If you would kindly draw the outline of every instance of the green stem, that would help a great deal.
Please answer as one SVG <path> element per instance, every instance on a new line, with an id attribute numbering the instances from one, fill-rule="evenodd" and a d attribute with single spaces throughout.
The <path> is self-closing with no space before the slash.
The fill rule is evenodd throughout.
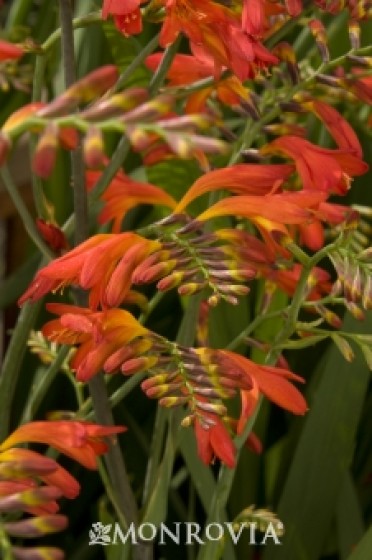
<path id="1" fill-rule="evenodd" d="M 1 518 L 0 519 L 0 546 L 1 558 L 4 560 L 14 560 L 14 557 L 12 551 L 12 546 L 7 534 L 4 529 L 2 525 Z"/>
<path id="2" fill-rule="evenodd" d="M 159 43 L 159 33 L 149 41 L 146 46 L 143 47 L 141 51 L 133 60 L 124 71 L 120 76 L 118 80 L 113 89 L 112 93 L 118 91 L 124 86 L 126 81 L 131 78 L 133 73 L 144 61 L 157 47 Z"/>
<path id="3" fill-rule="evenodd" d="M 42 180 L 34 172 L 32 175 L 32 186 L 34 203 L 38 216 L 46 220 L 48 219 L 48 212 L 45 203 Z M 43 83 L 47 59 L 39 56 L 36 60 L 33 83 L 32 98 L 33 103 L 41 101 L 42 95 Z M 31 155 L 35 152 L 38 140 L 36 134 L 31 134 L 30 145 Z"/>
<path id="4" fill-rule="evenodd" d="M 19 193 L 6 164 L 0 170 L 0 174 L 6 189 L 14 204 L 22 220 L 22 222 L 30 238 L 38 248 L 43 255 L 49 260 L 54 256 L 52 252 L 42 239 L 35 225 L 34 220 L 30 214 L 22 198 Z"/>
<path id="5" fill-rule="evenodd" d="M 70 347 L 65 346 L 60 349 L 55 359 L 46 371 L 42 371 L 40 376 L 39 376 L 34 380 L 30 396 L 23 413 L 21 420 L 21 424 L 31 421 L 34 417 L 36 412 L 49 389 L 60 370 L 64 362 L 70 351 Z"/>
<path id="6" fill-rule="evenodd" d="M 161 62 L 158 67 L 151 80 L 149 87 L 149 91 L 152 96 L 156 94 L 163 83 L 170 67 L 177 52 L 180 44 L 181 36 L 175 42 L 165 49 Z"/>
<path id="7" fill-rule="evenodd" d="M 130 484 L 126 469 L 117 438 L 112 438 L 113 443 L 109 447 L 106 458 L 109 475 L 118 497 L 118 501 L 122 514 L 128 525 L 132 522 L 137 523 L 138 517 L 137 505 Z M 88 232 L 87 202 L 84 175 L 84 168 L 80 149 L 73 152 L 72 163 L 72 173 L 74 192 L 75 236 L 75 242 L 79 243 L 86 239 Z M 70 0 L 59 0 L 62 36 L 63 60 L 66 87 L 71 86 L 76 80 L 75 60 L 72 15 L 72 9 Z M 98 374 L 88 383 L 94 407 L 96 422 L 105 425 L 112 425 L 114 421 L 109 402 L 106 386 L 102 374 Z M 139 544 L 134 550 L 134 559 L 144 558 L 147 548 Z M 85 305 L 86 295 L 80 292 L 77 297 L 79 305 Z"/>
<path id="8" fill-rule="evenodd" d="M 141 373 L 133 376 L 129 379 L 118 389 L 109 397 L 110 407 L 112 409 L 131 393 L 131 391 L 136 387 L 145 379 L 146 375 L 145 373 Z M 78 413 L 79 417 L 83 417 L 87 420 L 93 420 L 94 412 L 90 411 L 92 407 L 92 400 L 90 396 L 81 406 Z"/>
<path id="9" fill-rule="evenodd" d="M 97 24 L 102 22 L 101 12 L 98 11 L 72 20 L 72 27 L 74 30 L 83 28 L 89 26 L 93 24 Z M 61 38 L 62 34 L 62 28 L 60 27 L 54 31 L 42 45 L 41 47 L 43 54 L 46 54 L 56 43 Z"/>
<path id="10" fill-rule="evenodd" d="M 43 301 L 41 300 L 35 304 L 26 303 L 20 313 L 7 350 L 1 371 L 0 380 L 0 442 L 9 434 L 10 426 L 10 419 L 13 401 L 20 373 L 21 366 L 27 347 L 27 341 L 29 334 L 35 323 L 41 309 Z"/>

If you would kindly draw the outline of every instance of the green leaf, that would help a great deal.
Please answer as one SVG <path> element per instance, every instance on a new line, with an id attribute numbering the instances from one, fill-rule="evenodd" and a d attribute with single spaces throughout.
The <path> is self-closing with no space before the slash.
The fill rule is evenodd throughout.
<path id="1" fill-rule="evenodd" d="M 345 476 L 340 495 L 336 517 L 338 532 L 339 545 L 341 560 L 346 560 L 357 542 L 362 538 L 364 531 L 364 526 L 362 513 L 353 480 L 349 471 Z"/>
<path id="2" fill-rule="evenodd" d="M 103 24 L 103 29 L 109 45 L 114 62 L 119 68 L 122 73 L 125 70 L 142 49 L 142 47 L 138 40 L 134 37 L 130 37 L 124 38 L 122 34 L 117 30 L 111 21 L 108 21 Z M 143 64 L 135 70 L 131 75 L 131 78 L 125 83 L 126 87 L 137 85 L 146 85 L 148 84 L 151 73 Z"/>
<path id="3" fill-rule="evenodd" d="M 372 527 L 370 527 L 356 547 L 353 553 L 349 556 L 347 560 L 370 560 L 371 556 L 372 544 Z"/>
<path id="4" fill-rule="evenodd" d="M 150 182 L 163 188 L 168 193 L 178 200 L 183 196 L 189 187 L 200 175 L 200 169 L 196 163 L 196 162 L 188 160 L 178 160 L 170 159 L 147 168 L 147 175 Z M 204 205 L 197 208 L 200 212 L 204 209 Z"/>
<path id="5" fill-rule="evenodd" d="M 347 364 L 336 348 L 332 347 L 330 351 L 313 401 L 300 438 L 278 508 L 278 516 L 284 523 L 286 532 L 281 547 L 269 546 L 265 551 L 264 560 L 319 560 L 336 509 L 342 483 L 351 461 L 354 445 L 355 436 L 369 379 L 369 371 L 361 358 L 357 356 L 352 367 Z M 352 318 L 348 317 L 345 322 L 344 329 L 349 332 L 361 329 Z M 371 332 L 372 315 L 369 314 L 363 326 L 364 332 Z"/>

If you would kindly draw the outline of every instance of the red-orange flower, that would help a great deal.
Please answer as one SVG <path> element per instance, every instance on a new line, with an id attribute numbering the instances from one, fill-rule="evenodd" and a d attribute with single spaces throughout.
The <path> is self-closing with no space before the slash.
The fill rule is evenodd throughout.
<path id="1" fill-rule="evenodd" d="M 103 19 L 107 19 L 111 15 L 113 16 L 114 22 L 118 30 L 126 36 L 138 34 L 142 31 L 142 19 L 140 9 L 141 0 L 104 0 L 102 11 L 102 15 Z"/>
<path id="2" fill-rule="evenodd" d="M 89 469 L 96 469 L 96 457 L 105 453 L 108 447 L 102 438 L 126 431 L 124 427 L 106 426 L 101 426 L 96 424 L 79 421 L 39 421 L 22 425 L 0 444 L 0 452 L 7 450 L 19 444 L 32 442 L 50 445 L 62 453 L 70 457 Z"/>
<path id="3" fill-rule="evenodd" d="M 16 60 L 22 57 L 24 53 L 24 50 L 20 47 L 12 43 L 2 40 L 0 40 L 0 61 L 11 60 Z"/>
<path id="4" fill-rule="evenodd" d="M 91 310 L 74 306 L 57 304 L 48 304 L 47 309 L 62 316 L 58 319 L 52 320 L 43 326 L 43 333 L 47 338 L 62 344 L 80 344 L 79 348 L 72 358 L 71 365 L 72 369 L 75 370 L 79 381 L 87 381 L 102 369 L 109 358 L 116 352 L 122 349 L 135 338 L 148 334 L 148 330 L 141 325 L 129 312 L 121 309 L 111 309 L 104 312 L 92 312 Z"/>
<path id="5" fill-rule="evenodd" d="M 175 208 L 175 213 L 181 212 L 196 198 L 206 193 L 222 189 L 226 189 L 236 194 L 243 195 L 265 195 L 278 189 L 294 170 L 294 166 L 290 165 L 267 165 L 245 164 L 239 164 L 233 166 L 214 170 L 204 174 L 191 186 Z"/>
<path id="6" fill-rule="evenodd" d="M 186 104 L 185 109 L 186 113 L 198 113 L 206 110 L 206 102 L 215 90 L 218 99 L 223 103 L 229 106 L 239 105 L 242 101 L 249 102 L 250 98 L 249 92 L 242 84 L 236 76 L 230 76 L 189 95 Z M 190 84 L 196 81 L 213 76 L 215 69 L 213 59 L 199 49 L 196 56 L 181 54 L 177 54 L 174 58 L 167 74 L 170 86 L 177 86 Z M 147 57 L 145 63 L 147 67 L 154 71 L 159 67 L 163 54 L 161 53 L 155 53 Z"/>
<path id="7" fill-rule="evenodd" d="M 67 285 L 78 285 L 85 289 L 90 290 L 89 299 L 90 306 L 95 310 L 100 304 L 103 308 L 118 306 L 127 296 L 130 289 L 132 272 L 142 259 L 160 247 L 160 243 L 156 241 L 150 241 L 132 233 L 123 233 L 119 234 L 99 234 L 92 237 L 38 271 L 34 279 L 19 301 L 20 306 L 27 300 L 35 301 L 49 292 L 58 290 Z"/>
<path id="8" fill-rule="evenodd" d="M 146 204 L 163 205 L 173 209 L 176 205 L 176 201 L 162 189 L 149 183 L 137 181 L 126 175 L 121 170 L 111 182 L 101 198 L 104 201 L 105 205 L 99 216 L 99 223 L 113 222 L 112 232 L 119 233 L 122 221 L 128 211 L 129 210 L 140 204 Z M 92 171 L 87 171 L 86 176 L 86 182 L 88 191 L 95 185 L 101 174 L 100 172 Z"/>
<path id="9" fill-rule="evenodd" d="M 308 408 L 305 400 L 301 393 L 293 386 L 290 380 L 299 382 L 303 382 L 302 378 L 294 374 L 288 370 L 276 367 L 259 365 L 240 355 L 226 350 L 219 351 L 226 359 L 224 362 L 226 368 L 233 368 L 242 369 L 250 379 L 252 384 L 252 390 L 241 389 L 242 403 L 242 409 L 238 426 L 238 433 L 242 432 L 246 422 L 252 414 L 259 392 L 263 394 L 270 400 L 281 407 L 295 414 L 304 414 Z"/>
<path id="10" fill-rule="evenodd" d="M 214 457 L 217 457 L 226 465 L 232 469 L 235 465 L 235 459 L 236 451 L 228 430 L 221 419 L 214 415 L 210 415 L 211 424 L 207 426 L 201 422 L 198 418 L 195 419 L 194 426 L 195 435 L 197 444 L 198 454 L 203 463 L 207 465 L 214 461 Z"/>
<path id="11" fill-rule="evenodd" d="M 344 118 L 335 108 L 324 102 L 316 99 L 311 99 L 305 98 L 304 102 L 300 100 L 301 106 L 313 111 L 317 116 L 323 122 L 341 150 L 348 151 L 361 159 L 363 158 L 362 148 L 355 132 L 348 122 Z"/>
<path id="12" fill-rule="evenodd" d="M 215 75 L 219 76 L 223 67 L 229 68 L 241 81 L 253 76 L 258 69 L 277 63 L 278 59 L 274 56 L 258 41 L 253 37 L 248 35 L 242 30 L 240 19 L 230 10 L 220 4 L 206 0 L 198 0 L 197 4 L 189 0 L 167 0 L 166 5 L 166 17 L 161 31 L 160 44 L 166 46 L 174 42 L 180 32 L 184 33 L 194 46 L 204 50 L 215 61 Z"/>
<path id="13" fill-rule="evenodd" d="M 350 178 L 356 176 L 364 174 L 368 169 L 368 165 L 355 155 L 354 151 L 346 150 L 334 150 L 323 148 L 313 144 L 306 139 L 295 136 L 284 136 L 276 139 L 261 149 L 261 154 L 279 154 L 284 155 L 293 159 L 303 184 L 304 190 L 316 190 L 328 193 L 345 194 L 350 186 Z"/>

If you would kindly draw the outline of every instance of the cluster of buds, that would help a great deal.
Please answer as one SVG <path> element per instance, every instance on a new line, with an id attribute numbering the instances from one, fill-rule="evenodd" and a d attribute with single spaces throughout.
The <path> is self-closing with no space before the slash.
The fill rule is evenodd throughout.
<path id="1" fill-rule="evenodd" d="M 75 421 L 50 421 L 48 422 L 32 422 L 17 429 L 4 441 L 0 444 L 0 516 L 5 519 L 0 520 L 0 531 L 2 547 L 9 552 L 9 557 L 19 560 L 62 560 L 65 556 L 60 549 L 49 547 L 35 547 L 25 548 L 18 546 L 12 546 L 10 538 L 27 539 L 40 537 L 64 530 L 69 522 L 66 517 L 58 513 L 59 507 L 57 500 L 63 497 L 73 499 L 79 494 L 80 487 L 77 481 L 53 459 L 29 449 L 14 447 L 19 444 L 34 442 L 50 445 L 79 462 L 87 468 L 96 469 L 96 456 L 104 453 L 107 448 L 101 438 L 123 431 L 122 427 L 106 427 Z M 14 520 L 14 514 L 26 513 L 30 516 Z"/>
<path id="2" fill-rule="evenodd" d="M 363 313 L 356 304 L 361 304 L 364 309 L 368 310 L 372 309 L 372 252 L 370 248 L 363 250 L 356 255 L 351 252 L 341 248 L 330 254 L 330 258 L 336 270 L 338 277 L 333 289 L 334 294 L 343 293 L 346 300 L 346 304 L 350 311 L 359 319 L 363 319 Z"/>
<path id="3" fill-rule="evenodd" d="M 79 381 L 87 381 L 101 370 L 108 374 L 120 373 L 127 375 L 145 374 L 147 378 L 141 385 L 147 397 L 159 399 L 160 405 L 167 407 L 186 406 L 188 411 L 181 425 L 186 426 L 194 425 L 200 456 L 207 464 L 215 454 L 230 466 L 234 465 L 235 452 L 231 437 L 232 433 L 241 433 L 254 409 L 261 393 L 280 406 L 297 414 L 303 414 L 307 408 L 301 393 L 289 382 L 303 380 L 286 369 L 258 365 L 246 358 L 232 352 L 205 347 L 197 348 L 186 347 L 169 341 L 145 328 L 127 310 L 113 309 L 102 312 L 93 312 L 83 308 L 54 304 L 48 308 L 61 316 L 57 319 L 52 320 L 43 327 L 43 334 L 50 340 L 69 345 L 78 344 L 80 348 L 74 353 L 71 365 Z M 241 416 L 238 420 L 228 417 L 226 402 L 239 394 L 242 400 Z"/>
<path id="4" fill-rule="evenodd" d="M 144 152 L 147 157 L 163 143 L 170 153 L 182 158 L 196 157 L 204 168 L 208 167 L 204 153 L 224 153 L 228 146 L 221 140 L 200 135 L 198 131 L 207 129 L 213 124 L 212 116 L 202 115 L 190 115 L 181 117 L 171 112 L 176 97 L 164 93 L 148 101 L 147 89 L 135 87 L 110 95 L 102 96 L 115 86 L 118 76 L 116 66 L 106 66 L 92 72 L 69 88 L 64 93 L 48 104 L 32 103 L 15 112 L 5 123 L 0 133 L 1 160 L 4 161 L 11 146 L 24 132 L 31 130 L 40 135 L 33 159 L 33 171 L 42 178 L 48 178 L 55 166 L 57 151 L 60 145 L 69 149 L 74 149 L 78 141 L 78 133 L 84 136 L 83 149 L 85 162 L 88 167 L 102 167 L 106 160 L 104 149 L 104 132 L 111 131 L 125 134 L 135 150 Z M 77 115 L 73 115 L 76 108 L 91 103 Z"/>
<path id="5" fill-rule="evenodd" d="M 206 231 L 205 225 L 197 220 L 192 220 L 185 214 L 174 214 L 157 223 L 155 227 L 159 228 L 161 247 L 144 260 L 135 270 L 132 279 L 135 284 L 146 283 L 157 280 L 157 288 L 161 291 L 166 291 L 177 287 L 179 294 L 183 296 L 192 295 L 204 289 L 209 289 L 212 293 L 208 298 L 208 304 L 215 307 L 221 299 L 233 304 L 239 303 L 237 297 L 245 295 L 249 292 L 249 288 L 243 283 L 254 278 L 256 273 L 254 268 L 239 261 L 232 252 L 231 243 L 220 238 L 219 233 Z"/>

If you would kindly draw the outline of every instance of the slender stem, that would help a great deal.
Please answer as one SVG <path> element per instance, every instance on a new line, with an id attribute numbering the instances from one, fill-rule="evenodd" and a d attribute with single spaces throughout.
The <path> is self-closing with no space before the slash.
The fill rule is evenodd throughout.
<path id="1" fill-rule="evenodd" d="M 180 42 L 180 37 L 165 50 L 160 64 L 157 69 L 152 78 L 149 86 L 150 94 L 155 95 L 163 83 L 167 73 L 178 50 Z"/>
<path id="2" fill-rule="evenodd" d="M 133 376 L 124 383 L 109 397 L 110 407 L 112 409 L 118 404 L 126 397 L 130 394 L 131 391 L 141 383 L 146 377 L 146 373 L 140 373 Z M 90 411 L 92 407 L 92 399 L 90 396 L 81 406 L 78 413 L 79 417 L 83 417 L 87 420 L 92 420 L 94 413 L 93 411 Z"/>
<path id="3" fill-rule="evenodd" d="M 82 28 L 87 27 L 93 24 L 99 24 L 102 20 L 101 13 L 100 11 L 94 12 L 72 20 L 72 25 L 73 29 L 78 29 Z M 62 33 L 62 28 L 60 27 L 53 32 L 46 40 L 41 47 L 43 54 L 48 52 L 61 37 Z"/>
<path id="4" fill-rule="evenodd" d="M 87 195 L 85 186 L 85 182 L 83 161 L 80 144 L 77 149 L 73 151 L 71 155 L 72 175 L 72 179 L 74 195 L 74 212 L 76 217 L 75 228 L 75 243 L 78 244 L 85 240 L 88 235 L 88 228 Z M 70 0 L 59 0 L 62 40 L 63 65 L 64 69 L 65 85 L 67 89 L 77 81 L 74 47 L 73 22 L 73 12 Z"/>
<path id="5" fill-rule="evenodd" d="M 44 219 L 48 219 L 48 212 L 46 207 L 43 189 L 43 184 L 41 178 L 34 173 L 32 175 L 32 186 L 34 203 L 38 215 Z M 41 102 L 43 83 L 47 59 L 39 56 L 36 60 L 33 82 L 32 99 L 33 102 Z M 30 145 L 31 154 L 34 154 L 37 144 L 37 135 L 31 134 Z"/>
<path id="6" fill-rule="evenodd" d="M 109 475 L 118 497 L 118 502 L 123 516 L 129 524 L 138 520 L 138 512 L 136 502 L 132 492 L 122 455 L 116 437 L 108 450 L 106 459 Z M 73 154 L 72 161 L 72 175 L 74 190 L 75 236 L 76 243 L 81 243 L 88 235 L 88 225 L 87 201 L 84 177 L 84 169 L 80 150 L 76 150 Z M 75 60 L 72 18 L 72 9 L 70 0 L 59 0 L 62 38 L 63 61 L 66 87 L 71 86 L 76 80 Z M 89 386 L 97 422 L 105 425 L 109 425 L 114 423 L 103 375 L 99 374 L 90 381 Z M 144 558 L 145 552 L 141 544 L 134 548 L 134 559 Z M 85 294 L 81 293 L 77 295 L 79 304 L 85 304 Z"/>
<path id="7" fill-rule="evenodd" d="M 146 46 L 143 47 L 141 51 L 133 60 L 119 77 L 119 78 L 113 89 L 113 92 L 120 90 L 124 85 L 126 81 L 130 78 L 135 70 L 141 65 L 148 55 L 150 55 L 157 47 L 159 43 L 159 33 L 149 41 Z"/>
<path id="8" fill-rule="evenodd" d="M 40 405 L 43 399 L 60 370 L 64 362 L 70 351 L 70 347 L 64 346 L 59 351 L 55 359 L 46 371 L 42 371 L 40 376 L 34 380 L 29 399 L 25 407 L 21 420 L 21 424 L 31 421 L 34 417 L 35 413 Z"/>
<path id="9" fill-rule="evenodd" d="M 22 309 L 18 317 L 17 324 L 13 332 L 5 357 L 1 371 L 0 380 L 0 442 L 8 435 L 10 426 L 10 418 L 14 395 L 16 390 L 23 358 L 27 348 L 27 341 L 29 334 L 35 323 L 44 301 L 41 300 L 34 304 L 27 303 Z"/>
<path id="10" fill-rule="evenodd" d="M 43 255 L 49 260 L 54 256 L 52 252 L 42 239 L 35 225 L 34 220 L 28 210 L 22 198 L 19 193 L 6 164 L 0 170 L 0 174 L 6 189 L 14 204 L 22 220 L 22 222 L 30 238 L 38 248 Z"/>

